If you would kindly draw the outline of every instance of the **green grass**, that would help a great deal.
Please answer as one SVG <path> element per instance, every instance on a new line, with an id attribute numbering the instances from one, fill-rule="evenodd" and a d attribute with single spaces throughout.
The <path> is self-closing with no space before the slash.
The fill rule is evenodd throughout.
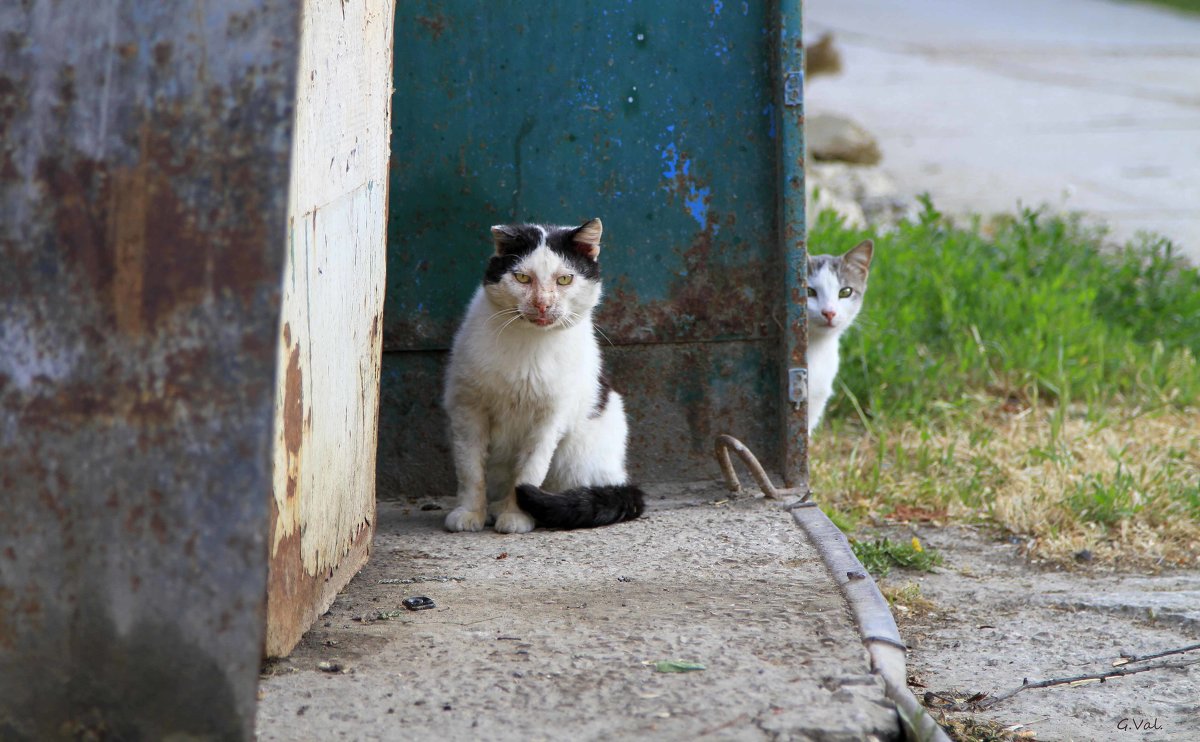
<path id="1" fill-rule="evenodd" d="M 867 570 L 876 578 L 886 577 L 893 567 L 922 571 L 929 571 L 942 563 L 942 556 L 936 550 L 918 547 L 916 543 L 893 542 L 887 536 L 869 541 L 852 540 L 851 544 L 854 554 Z"/>
<path id="2" fill-rule="evenodd" d="M 1082 401 L 1094 407 L 1110 403 L 1194 405 L 1200 396 L 1200 272 L 1184 266 L 1169 241 L 1151 240 L 1113 252 L 1097 250 L 1100 236 L 1068 218 L 1046 216 L 1034 211 L 994 222 L 988 229 L 955 227 L 927 202 L 920 219 L 884 236 L 846 229 L 828 211 L 818 217 L 809 237 L 815 252 L 842 252 L 867 235 L 876 239 L 876 257 L 864 311 L 855 331 L 844 338 L 841 380 L 847 393 L 836 396 L 829 414 L 839 416 L 926 418 L 940 414 L 980 391 L 1012 396 L 1015 400 Z"/>
<path id="3" fill-rule="evenodd" d="M 1143 0 L 1143 2 L 1165 6 L 1187 12 L 1200 13 L 1200 0 Z"/>
<path id="4" fill-rule="evenodd" d="M 1106 526 L 1115 526 L 1125 519 L 1137 514 L 1140 509 L 1136 481 L 1131 473 L 1119 464 L 1113 475 L 1089 474 L 1076 487 L 1075 491 L 1067 498 L 1070 506 L 1082 520 Z"/>
<path id="5" fill-rule="evenodd" d="M 813 487 L 827 512 L 836 513 L 848 534 L 861 521 L 983 522 L 1022 535 L 1042 557 L 1068 561 L 1076 550 L 1089 549 L 1100 559 L 1130 564 L 1200 564 L 1200 271 L 1184 263 L 1167 240 L 1148 238 L 1120 248 L 1105 243 L 1103 234 L 1073 219 L 1030 211 L 985 222 L 953 223 L 927 202 L 920 218 L 888 233 L 847 229 L 829 212 L 818 216 L 809 233 L 813 253 L 841 253 L 867 236 L 876 240 L 876 250 L 864 312 L 843 341 L 837 392 L 810 449 Z"/>

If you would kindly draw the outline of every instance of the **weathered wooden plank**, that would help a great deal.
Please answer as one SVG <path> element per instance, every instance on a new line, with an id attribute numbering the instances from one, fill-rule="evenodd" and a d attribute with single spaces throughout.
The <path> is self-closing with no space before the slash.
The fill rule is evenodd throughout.
<path id="1" fill-rule="evenodd" d="M 85 4 L 32 0 L 0 6 L 0 380 L 0 739 L 107 738 L 248 738 L 252 731 L 264 612 L 275 369 L 299 22 L 299 6 L 282 0 L 111 0 Z"/>
<path id="2" fill-rule="evenodd" d="M 366 560 L 373 531 L 381 334 L 385 268 L 385 228 L 389 142 L 393 5 L 390 0 L 348 4 L 335 0 L 308 0 L 304 11 L 289 218 L 290 239 L 284 283 L 283 319 L 279 345 L 280 382 L 278 386 L 266 650 L 269 655 L 285 655 Z"/>

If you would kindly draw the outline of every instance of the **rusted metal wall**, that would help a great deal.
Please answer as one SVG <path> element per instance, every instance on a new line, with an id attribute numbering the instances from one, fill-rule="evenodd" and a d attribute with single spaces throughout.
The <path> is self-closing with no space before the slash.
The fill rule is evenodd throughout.
<path id="1" fill-rule="evenodd" d="M 283 0 L 109 0 L 85 4 L 56 0 L 0 3 L 0 492 L 0 739 L 247 738 L 251 735 L 264 616 L 275 372 L 299 19 L 299 4 Z"/>
<path id="2" fill-rule="evenodd" d="M 304 5 L 292 175 L 288 218 L 289 238 L 283 290 L 283 319 L 279 341 L 280 382 L 276 394 L 276 443 L 270 543 L 271 553 L 266 650 L 269 655 L 285 655 L 367 558 L 374 525 L 376 444 L 385 267 L 385 227 L 390 111 L 393 2 L 384 0 L 345 3 L 340 0 L 307 0 Z"/>
<path id="3" fill-rule="evenodd" d="M 546 5 L 513 0 L 484 3 L 449 0 L 439 3 L 401 2 L 397 8 L 392 182 L 380 441 L 380 496 L 446 495 L 454 491 L 442 413 L 438 407 L 445 352 L 460 314 L 479 281 L 491 247 L 487 226 L 514 219 L 570 223 L 598 215 L 606 224 L 602 262 L 607 293 L 596 322 L 613 344 L 606 352 L 615 386 L 627 395 L 631 424 L 630 467 L 639 479 L 695 479 L 716 475 L 710 456 L 713 433 L 733 432 L 772 462 L 781 462 L 783 327 L 792 317 L 783 305 L 785 260 L 781 247 L 779 128 L 802 120 L 782 117 L 777 89 L 781 4 L 728 2 L 659 3 L 648 0 L 591 0 Z"/>
<path id="4" fill-rule="evenodd" d="M 781 445 L 779 454 L 785 486 L 807 491 L 809 484 L 808 442 L 807 424 L 808 416 L 807 331 L 806 292 L 808 263 L 805 182 L 804 61 L 801 0 L 791 0 L 779 3 L 776 31 L 778 42 L 774 64 L 776 69 L 775 92 L 780 117 L 779 134 L 777 138 L 778 180 L 777 194 L 779 249 L 783 264 L 781 279 L 783 289 L 779 311 L 784 319 L 781 329 L 779 371 L 782 397 L 779 404 Z"/>

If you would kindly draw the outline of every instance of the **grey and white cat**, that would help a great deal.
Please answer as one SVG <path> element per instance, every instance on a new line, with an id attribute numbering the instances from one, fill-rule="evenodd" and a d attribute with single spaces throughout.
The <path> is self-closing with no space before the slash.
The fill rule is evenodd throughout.
<path id="1" fill-rule="evenodd" d="M 819 423 L 833 391 L 833 386 L 839 367 L 839 338 L 852 324 L 860 312 L 867 287 L 870 265 L 873 254 L 873 242 L 865 240 L 841 256 L 825 255 L 811 255 L 808 264 L 808 296 L 807 303 L 808 337 L 807 361 L 808 367 L 808 431 L 810 436 Z"/>
<path id="2" fill-rule="evenodd" d="M 575 228 L 530 224 L 492 226 L 494 250 L 453 343 L 443 402 L 449 415 L 459 503 L 444 521 L 450 531 L 479 531 L 493 517 L 496 532 L 524 533 L 539 525 L 564 528 L 599 526 L 639 517 L 644 507 L 644 493 L 628 483 L 625 465 L 627 426 L 622 397 L 607 386 L 591 315 L 602 297 L 599 258 L 602 222 L 594 218 Z"/>

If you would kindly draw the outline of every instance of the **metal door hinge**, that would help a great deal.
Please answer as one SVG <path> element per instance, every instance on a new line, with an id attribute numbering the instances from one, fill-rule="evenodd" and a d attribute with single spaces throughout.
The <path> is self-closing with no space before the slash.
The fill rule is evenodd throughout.
<path id="1" fill-rule="evenodd" d="M 803 71 L 789 71 L 784 73 L 783 83 L 784 91 L 784 105 L 788 107 L 801 106 L 803 102 Z"/>

